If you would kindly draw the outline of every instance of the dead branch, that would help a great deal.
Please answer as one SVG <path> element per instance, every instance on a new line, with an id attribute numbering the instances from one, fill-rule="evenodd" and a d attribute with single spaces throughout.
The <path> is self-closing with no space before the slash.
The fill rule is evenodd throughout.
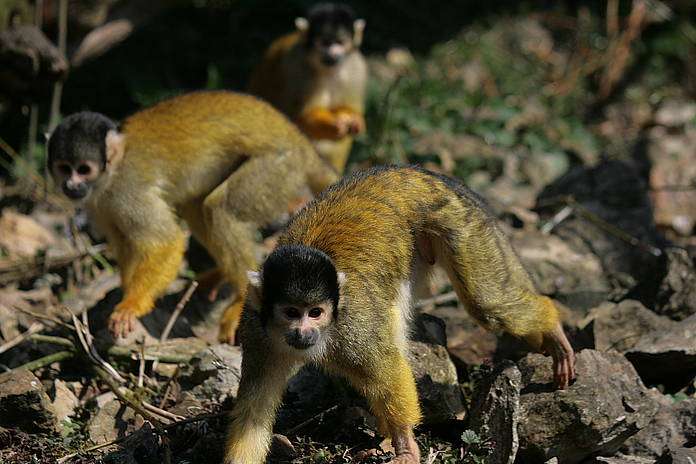
<path id="1" fill-rule="evenodd" d="M 75 355 L 75 351 L 63 350 L 65 351 L 60 351 L 29 362 L 15 368 L 13 371 L 16 370 L 25 369 L 31 371 L 47 366 L 54 363 L 73 358 Z"/>
<path id="2" fill-rule="evenodd" d="M 67 266 L 76 260 L 96 254 L 106 249 L 105 244 L 99 244 L 82 251 L 75 250 L 62 255 L 52 256 L 48 254 L 34 258 L 0 261 L 0 285 L 6 285 L 10 283 L 36 278 L 50 271 Z"/>
<path id="3" fill-rule="evenodd" d="M 45 326 L 41 323 L 35 322 L 24 332 L 18 335 L 11 340 L 0 346 L 0 354 L 1 354 L 20 344 L 26 340 L 32 335 L 44 329 Z"/>

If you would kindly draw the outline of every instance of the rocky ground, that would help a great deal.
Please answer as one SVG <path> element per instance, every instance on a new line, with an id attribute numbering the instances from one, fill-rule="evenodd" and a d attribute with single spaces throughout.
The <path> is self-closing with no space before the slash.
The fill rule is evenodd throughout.
<path id="1" fill-rule="evenodd" d="M 368 127 L 377 128 L 357 144 L 353 168 L 385 161 L 411 161 L 463 178 L 488 199 L 542 293 L 551 296 L 561 308 L 567 333 L 577 352 L 577 380 L 565 391 L 555 391 L 551 384 L 551 358 L 529 353 L 519 341 L 483 331 L 465 312 L 441 274 L 432 282 L 433 298 L 419 302 L 410 351 L 424 415 L 417 437 L 426 463 L 615 463 L 696 463 L 696 144 L 696 105 L 680 88 L 660 86 L 659 95 L 649 79 L 638 77 L 587 121 L 578 121 L 537 95 L 513 98 L 484 53 L 473 57 L 467 50 L 494 43 L 497 51 L 513 48 L 527 60 L 542 60 L 557 86 L 565 82 L 554 72 L 574 60 L 538 20 L 522 19 L 494 27 L 473 44 L 471 32 L 436 49 L 426 61 L 415 60 L 403 49 L 372 61 L 373 81 Z M 121 297 L 117 268 L 105 246 L 87 235 L 81 215 L 71 222 L 72 213 L 58 197 L 43 191 L 41 178 L 27 173 L 17 181 L 0 184 L 0 463 L 211 463 L 221 461 L 226 413 L 234 403 L 240 374 L 241 348 L 216 343 L 217 318 L 231 295 L 225 288 L 212 305 L 192 282 L 211 263 L 194 244 L 179 278 L 128 340 L 113 341 L 104 328 L 107 316 Z M 307 368 L 290 382 L 278 419 L 270 463 L 380 463 L 390 459 L 390 444 L 376 433 L 375 421 L 360 398 L 343 381 Z M 468 99 L 477 88 L 492 93 L 475 111 L 453 107 L 451 88 L 413 95 L 437 85 L 460 86 Z M 513 61 L 509 72 L 536 79 Z M 260 252 L 272 246 L 272 236 Z"/>

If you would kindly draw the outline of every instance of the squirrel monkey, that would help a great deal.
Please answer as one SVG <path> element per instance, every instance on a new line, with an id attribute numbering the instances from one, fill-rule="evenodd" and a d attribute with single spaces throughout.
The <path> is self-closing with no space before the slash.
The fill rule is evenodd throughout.
<path id="1" fill-rule="evenodd" d="M 366 21 L 356 18 L 353 10 L 346 5 L 326 3 L 316 5 L 308 11 L 307 18 L 297 18 L 295 22 L 297 30 L 276 40 L 268 49 L 262 61 L 251 74 L 249 90 L 252 94 L 262 97 L 291 118 L 310 139 L 321 156 L 328 160 L 339 173 L 343 173 L 352 144 L 353 136 L 365 131 L 364 111 L 367 65 L 359 50 L 362 40 Z"/>
<path id="2" fill-rule="evenodd" d="M 49 137 L 47 167 L 66 196 L 85 205 L 88 212 L 115 251 L 120 268 L 124 297 L 110 317 L 109 326 L 115 337 L 131 332 L 133 320 L 151 311 L 156 300 L 176 276 L 183 257 L 186 238 L 178 219 L 186 221 L 192 233 L 206 248 L 217 263 L 222 276 L 237 289 L 238 297 L 225 312 L 220 327 L 220 340 L 233 341 L 243 305 L 247 281 L 246 269 L 256 266 L 254 243 L 259 228 L 287 212 L 288 206 L 308 188 L 315 194 L 339 179 L 334 170 L 319 157 L 307 139 L 281 114 L 266 103 L 247 95 L 221 91 L 190 93 L 161 102 L 126 119 L 121 131 L 112 120 L 98 113 L 82 112 L 67 117 Z"/>
<path id="3" fill-rule="evenodd" d="M 258 272 L 250 272 L 250 285 L 240 331 L 244 353 L 240 388 L 226 445 L 225 464 L 257 464 L 265 462 L 276 411 L 282 399 L 287 380 L 305 363 L 314 363 L 329 372 L 344 376 L 367 399 L 384 435 L 391 436 L 396 455 L 391 463 L 419 464 L 419 452 L 412 430 L 421 417 L 414 378 L 407 357 L 408 324 L 412 309 L 412 291 L 436 263 L 444 267 L 458 295 L 475 318 L 489 329 L 506 331 L 529 342 L 534 349 L 547 351 L 553 358 L 555 384 L 564 389 L 574 376 L 574 353 L 564 333 L 555 306 L 549 298 L 538 294 L 505 236 L 478 196 L 452 179 L 415 167 L 383 167 L 353 174 L 327 190 L 295 216 Z"/>

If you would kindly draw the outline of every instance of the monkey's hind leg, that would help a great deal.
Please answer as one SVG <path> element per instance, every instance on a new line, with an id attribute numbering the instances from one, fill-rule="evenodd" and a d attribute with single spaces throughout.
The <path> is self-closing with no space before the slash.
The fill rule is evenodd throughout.
<path id="1" fill-rule="evenodd" d="M 368 377 L 354 376 L 349 376 L 349 380 L 360 393 L 367 399 L 371 409 L 377 418 L 382 434 L 391 437 L 396 456 L 389 464 L 420 464 L 420 452 L 414 437 L 413 428 L 420 422 L 421 416 L 415 381 L 410 365 L 402 353 L 397 352 L 384 356 L 380 362 L 376 362 L 369 368 L 372 373 Z"/>
<path id="2" fill-rule="evenodd" d="M 437 260 L 445 269 L 458 296 L 469 312 L 486 327 L 494 331 L 502 330 L 527 341 L 534 350 L 547 352 L 553 357 L 555 382 L 558 388 L 566 388 L 574 375 L 574 352 L 563 331 L 557 309 L 549 298 L 537 294 L 532 282 L 503 233 L 488 222 L 489 218 L 477 218 L 480 222 L 469 231 L 449 230 L 442 238 L 432 237 Z"/>

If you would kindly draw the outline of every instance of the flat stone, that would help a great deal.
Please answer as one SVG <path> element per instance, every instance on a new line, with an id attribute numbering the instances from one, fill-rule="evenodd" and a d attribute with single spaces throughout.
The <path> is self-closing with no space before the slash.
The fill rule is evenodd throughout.
<path id="1" fill-rule="evenodd" d="M 54 431 L 57 424 L 56 415 L 50 400 L 43 387 L 42 383 L 31 371 L 20 369 L 0 374 L 0 426 L 20 429 L 30 433 Z"/>

